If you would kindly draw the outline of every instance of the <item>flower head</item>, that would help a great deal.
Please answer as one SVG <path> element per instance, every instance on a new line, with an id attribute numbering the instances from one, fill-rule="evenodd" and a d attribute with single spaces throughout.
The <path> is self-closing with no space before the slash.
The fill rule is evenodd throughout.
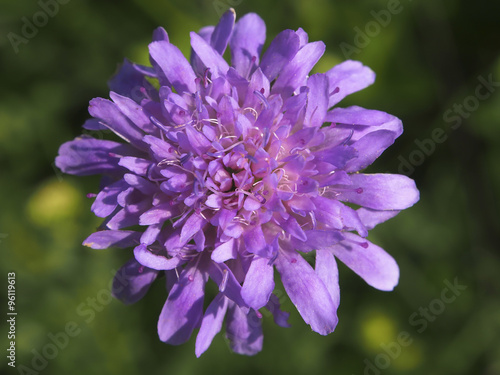
<path id="1" fill-rule="evenodd" d="M 160 27 L 155 31 L 149 49 L 152 68 L 125 61 L 117 75 L 109 82 L 111 100 L 96 98 L 89 103 L 91 118 L 83 126 L 91 130 L 111 129 L 123 142 L 82 136 L 61 146 L 55 163 L 63 172 L 80 175 L 103 174 L 103 188 L 95 197 L 92 209 L 97 216 L 105 218 L 102 229 L 85 240 L 84 244 L 93 248 L 134 247 L 134 256 L 116 275 L 113 294 L 127 304 L 140 300 L 160 273 L 166 276 L 168 296 L 158 321 L 158 332 L 161 340 L 171 344 L 182 344 L 197 327 L 196 354 L 201 356 L 225 322 L 227 336 L 235 353 L 252 355 L 262 348 L 261 308 L 269 309 L 277 324 L 286 327 L 288 314 L 280 310 L 278 297 L 274 294 L 274 267 L 278 271 L 287 294 L 304 320 L 316 332 L 325 335 L 335 330 L 340 299 L 336 258 L 342 261 L 370 285 L 381 290 L 392 290 L 400 278 L 397 263 L 385 251 L 367 240 L 368 230 L 414 204 L 420 197 L 413 181 L 402 175 L 358 173 L 373 162 L 402 132 L 401 121 L 392 115 L 355 106 L 346 108 L 335 107 L 344 97 L 373 83 L 374 73 L 359 62 L 346 61 L 321 74 L 308 75 L 325 50 L 323 42 L 310 42 L 304 30 L 286 30 L 278 34 L 264 53 L 265 24 L 257 14 L 247 14 L 235 23 L 235 14 L 232 9 L 222 16 L 217 26 L 204 28 L 191 36 L 192 55 L 189 62 Z M 205 288 L 210 279 L 218 286 L 218 293 L 204 311 Z M 302 253 L 315 253 L 314 266 L 304 259 Z M 231 65 L 222 57 L 228 45 L 231 53 Z"/>

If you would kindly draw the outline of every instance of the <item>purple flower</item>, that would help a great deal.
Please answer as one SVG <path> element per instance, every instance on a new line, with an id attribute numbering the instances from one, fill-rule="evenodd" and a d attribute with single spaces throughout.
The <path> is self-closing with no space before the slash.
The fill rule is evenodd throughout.
<path id="1" fill-rule="evenodd" d="M 393 258 L 366 238 L 370 229 L 418 201 L 419 194 L 412 180 L 402 175 L 359 173 L 376 159 L 402 132 L 401 121 L 392 115 L 354 106 L 346 108 L 335 107 L 344 97 L 373 83 L 375 76 L 370 69 L 355 61 L 346 61 L 321 74 L 308 75 L 325 50 L 323 42 L 310 42 L 304 30 L 286 30 L 277 35 L 263 54 L 265 24 L 257 14 L 247 14 L 235 23 L 235 14 L 232 9 L 223 15 L 217 26 L 204 28 L 191 35 L 192 56 L 189 62 L 161 28 L 155 31 L 149 49 L 152 68 L 125 61 L 117 75 L 109 82 L 111 100 L 96 98 L 89 103 L 92 118 L 83 125 L 88 130 L 112 130 L 123 142 L 82 136 L 61 146 L 55 163 L 63 172 L 79 175 L 103 174 L 103 188 L 95 197 L 91 211 L 105 219 L 101 230 L 89 236 L 83 244 L 93 248 L 134 247 L 134 257 L 118 272 L 113 285 L 113 294 L 127 304 L 141 299 L 157 276 L 165 276 L 168 297 L 159 318 L 158 331 L 161 340 L 174 345 L 184 343 L 197 328 L 196 355 L 202 355 L 224 323 L 232 351 L 252 356 L 261 350 L 263 340 L 261 322 L 263 307 L 272 313 L 277 324 L 286 327 L 288 314 L 280 310 L 278 297 L 274 294 L 274 267 L 278 271 L 287 294 L 304 320 L 315 331 L 323 335 L 331 333 L 337 325 L 337 309 L 340 301 L 336 257 L 371 285 L 379 290 L 392 290 L 399 280 L 399 269 Z M 211 280 L 218 286 L 218 293 L 204 311 L 205 287 Z M 316 254 L 313 266 L 303 258 L 302 253 Z M 231 53 L 231 65 L 222 57 L 228 45 Z"/>

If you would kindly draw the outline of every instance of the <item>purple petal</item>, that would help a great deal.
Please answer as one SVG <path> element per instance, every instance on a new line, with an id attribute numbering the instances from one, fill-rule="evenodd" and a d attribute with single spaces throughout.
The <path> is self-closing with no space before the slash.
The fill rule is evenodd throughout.
<path id="1" fill-rule="evenodd" d="M 322 125 L 324 121 L 328 108 L 329 89 L 328 78 L 325 74 L 314 74 L 307 81 L 307 85 L 309 88 L 308 99 L 306 108 L 306 112 L 304 120 L 304 126 L 313 127 L 318 127 Z"/>
<path id="2" fill-rule="evenodd" d="M 275 324 L 279 325 L 280 327 L 287 328 L 291 326 L 288 322 L 289 316 L 290 314 L 281 310 L 280 304 L 280 300 L 275 294 L 271 294 L 268 304 L 265 306 L 271 314 L 272 312 Z"/>
<path id="3" fill-rule="evenodd" d="M 144 112 L 142 106 L 138 104 L 134 101 L 128 97 L 122 96 L 114 92 L 110 92 L 110 97 L 123 115 L 124 115 L 138 128 L 147 133 L 152 133 L 157 129 L 151 122 L 148 116 Z"/>
<path id="4" fill-rule="evenodd" d="M 228 304 L 228 299 L 221 293 L 219 293 L 210 304 L 207 308 L 201 324 L 201 326 L 196 339 L 195 350 L 196 357 L 199 357 L 209 348 L 215 335 L 220 332 Z"/>
<path id="5" fill-rule="evenodd" d="M 221 55 L 223 55 L 228 43 L 231 36 L 235 21 L 236 15 L 235 11 L 231 8 L 222 15 L 217 25 L 213 31 L 211 35 L 211 40 L 210 45 Z"/>
<path id="6" fill-rule="evenodd" d="M 239 306 L 233 303 L 230 303 L 227 313 L 226 322 L 226 336 L 230 342 L 230 347 L 233 352 L 244 355 L 254 355 L 262 350 L 263 338 L 262 327 L 261 322 L 254 310 L 250 310 L 247 315 Z"/>
<path id="7" fill-rule="evenodd" d="M 174 216 L 174 214 L 177 210 L 173 208 L 169 201 L 168 203 L 163 203 L 153 207 L 142 214 L 139 219 L 139 225 L 150 225 L 162 223 L 168 219 Z"/>
<path id="8" fill-rule="evenodd" d="M 284 30 L 277 35 L 268 47 L 261 60 L 260 67 L 262 71 L 270 81 L 273 81 L 280 73 L 287 64 L 292 60 L 299 50 L 300 42 L 299 36 L 292 30 Z"/>
<path id="9" fill-rule="evenodd" d="M 205 41 L 202 37 L 195 33 L 191 31 L 191 45 L 193 49 L 199 58 L 207 68 L 209 68 L 212 74 L 212 78 L 223 76 L 228 72 L 229 66 L 220 53 L 219 53 Z"/>
<path id="10" fill-rule="evenodd" d="M 331 164 L 323 163 L 320 165 L 328 165 L 328 169 L 330 169 L 330 174 L 322 176 L 316 176 L 319 182 L 319 187 L 323 187 L 331 185 L 347 185 L 351 184 L 351 180 L 349 176 L 345 171 L 336 169 L 336 167 Z M 317 163 L 316 167 L 321 164 Z"/>
<path id="11" fill-rule="evenodd" d="M 236 259 L 237 255 L 236 242 L 233 238 L 228 241 L 221 244 L 214 249 L 211 255 L 212 260 L 218 263 L 222 263 L 230 259 Z"/>
<path id="12" fill-rule="evenodd" d="M 250 82 L 247 88 L 247 92 L 245 96 L 245 101 L 243 107 L 252 107 L 254 108 L 262 104 L 262 99 L 257 96 L 254 91 L 261 92 L 264 98 L 266 98 L 269 96 L 270 88 L 270 83 L 266 76 L 265 76 L 260 68 L 257 68 L 252 74 L 250 78 Z M 244 119 L 248 119 L 241 115 Z"/>
<path id="13" fill-rule="evenodd" d="M 397 137 L 402 134 L 403 129 L 401 121 L 396 117 L 381 111 L 366 109 L 357 106 L 353 106 L 346 108 L 335 108 L 328 113 L 324 121 L 335 123 L 342 129 L 341 123 L 347 125 L 347 131 L 355 130 L 351 138 L 351 141 L 356 141 L 366 134 L 375 130 L 389 130 L 395 132 Z M 369 127 L 376 126 L 376 129 Z"/>
<path id="14" fill-rule="evenodd" d="M 301 47 L 305 46 L 308 42 L 309 38 L 307 33 L 301 28 L 299 27 L 296 32 L 300 39 L 300 47 Z"/>
<path id="15" fill-rule="evenodd" d="M 99 231 L 92 234 L 83 242 L 83 245 L 90 247 L 94 249 L 106 249 L 112 247 L 124 248 L 137 245 L 141 236 L 141 232 L 132 231 L 124 230 L 123 231 L 117 230 L 102 230 L 104 231 Z"/>
<path id="16" fill-rule="evenodd" d="M 322 41 L 309 43 L 300 49 L 290 62 L 286 65 L 280 73 L 273 86 L 272 91 L 274 93 L 280 93 L 284 98 L 292 95 L 296 89 L 304 84 L 307 76 L 311 70 L 324 53 L 325 49 L 325 45 Z"/>
<path id="17" fill-rule="evenodd" d="M 149 268 L 156 270 L 169 270 L 173 269 L 186 262 L 181 259 L 177 257 L 170 258 L 152 253 L 144 243 L 140 245 L 135 247 L 134 252 L 135 259 L 141 264 Z"/>
<path id="18" fill-rule="evenodd" d="M 128 184 L 122 179 L 121 179 L 105 187 L 98 193 L 94 202 L 91 207 L 92 212 L 99 217 L 105 217 L 111 214 L 115 210 L 118 205 L 117 201 L 118 195 L 128 188 Z"/>
<path id="19" fill-rule="evenodd" d="M 160 41 L 149 44 L 149 50 L 151 56 L 159 66 L 176 91 L 180 94 L 184 92 L 194 93 L 196 90 L 196 84 L 195 82 L 196 76 L 191 66 L 180 50 L 172 44 L 165 41 Z"/>
<path id="20" fill-rule="evenodd" d="M 126 304 L 132 304 L 143 298 L 151 285 L 158 275 L 158 271 L 147 268 L 138 263 L 135 259 L 130 259 L 127 263 L 118 270 L 114 277 L 112 284 L 112 295 L 116 298 Z"/>
<path id="21" fill-rule="evenodd" d="M 119 159 L 118 164 L 119 165 L 138 175 L 143 176 L 147 174 L 149 169 L 153 164 L 150 160 L 146 160 L 146 159 L 128 156 L 124 156 Z"/>
<path id="22" fill-rule="evenodd" d="M 370 165 L 381 155 L 384 150 L 394 143 L 397 134 L 388 130 L 379 130 L 367 134 L 351 145 L 358 151 L 357 157 L 347 162 L 344 169 L 347 172 L 356 172 L 366 168 Z"/>
<path id="23" fill-rule="evenodd" d="M 267 243 L 264 234 L 260 225 L 257 225 L 252 228 L 247 228 L 244 233 L 243 236 L 244 241 L 247 251 L 253 254 L 260 255 L 264 255 L 267 248 Z"/>
<path id="24" fill-rule="evenodd" d="M 186 132 L 187 138 L 193 151 L 200 155 L 206 153 L 211 146 L 211 143 L 204 134 L 196 130 L 190 125 L 186 125 Z"/>
<path id="25" fill-rule="evenodd" d="M 176 158 L 175 152 L 172 146 L 167 142 L 154 136 L 146 135 L 144 138 L 144 142 L 148 144 L 153 155 L 156 157 L 157 161 L 162 161 L 163 159 L 172 160 Z"/>
<path id="26" fill-rule="evenodd" d="M 101 98 L 95 98 L 90 101 L 89 112 L 92 116 L 101 120 L 103 124 L 111 130 L 117 135 L 137 148 L 145 151 L 146 146 L 142 140 L 144 135 L 143 131 L 123 114 L 117 104 L 116 104 L 109 100 Z"/>
<path id="27" fill-rule="evenodd" d="M 385 174 L 362 174 L 351 174 L 352 188 L 339 191 L 336 199 L 356 204 L 372 209 L 379 210 L 401 210 L 410 207 L 419 200 L 419 192 L 413 180 L 403 175 Z"/>
<path id="28" fill-rule="evenodd" d="M 360 219 L 368 230 L 372 229 L 377 225 L 386 221 L 396 216 L 400 211 L 398 210 L 390 210 L 384 211 L 374 210 L 362 207 L 357 210 L 358 215 Z"/>
<path id="29" fill-rule="evenodd" d="M 339 278 L 337 264 L 333 255 L 330 250 L 317 250 L 316 253 L 315 267 L 315 271 L 319 278 L 321 279 L 328 290 L 336 308 L 337 309 L 340 303 L 340 299 Z"/>
<path id="30" fill-rule="evenodd" d="M 131 173 L 126 173 L 123 177 L 127 184 L 137 190 L 146 195 L 152 195 L 158 191 L 158 187 L 154 183 L 149 180 Z"/>
<path id="31" fill-rule="evenodd" d="M 135 153 L 130 146 L 112 141 L 104 140 L 100 140 L 88 137 L 81 137 L 65 143 L 59 148 L 59 154 L 55 160 L 55 165 L 65 173 L 77 175 L 108 174 L 118 174 L 123 172 L 123 168 L 118 165 L 118 159 L 114 155 Z"/>
<path id="32" fill-rule="evenodd" d="M 331 228 L 339 230 L 343 229 L 344 225 L 343 224 L 341 212 L 341 208 L 343 204 L 334 199 L 330 199 L 323 197 L 320 196 L 312 198 L 312 200 L 317 208 L 314 211 L 315 216 L 318 221 L 326 225 Z"/>
<path id="33" fill-rule="evenodd" d="M 287 233 L 300 240 L 301 241 L 305 241 L 307 240 L 307 236 L 296 219 L 292 216 L 290 216 L 287 220 L 280 224 L 281 228 Z"/>
<path id="34" fill-rule="evenodd" d="M 162 230 L 163 224 L 164 223 L 161 223 L 157 224 L 153 224 L 148 226 L 141 236 L 140 241 L 141 244 L 150 245 L 154 243 L 157 239 Z"/>
<path id="35" fill-rule="evenodd" d="M 399 276 L 399 269 L 395 260 L 386 252 L 381 248 L 352 233 L 345 233 L 346 240 L 339 243 L 331 248 L 335 256 L 338 258 L 352 270 L 362 278 L 371 286 L 380 290 L 387 291 L 392 290 L 398 284 Z"/>
<path id="36" fill-rule="evenodd" d="M 232 301 L 241 307 L 247 310 L 247 306 L 245 302 L 241 296 L 241 286 L 234 274 L 232 270 L 224 263 L 218 264 L 211 262 L 209 265 L 209 273 L 210 277 L 219 287 L 219 292 L 223 293 L 227 297 Z"/>
<path id="37" fill-rule="evenodd" d="M 293 126 L 302 119 L 305 115 L 305 110 L 307 102 L 307 98 L 308 94 L 306 90 L 296 95 L 289 97 L 284 101 L 284 105 L 283 109 L 285 112 L 283 118 L 284 124 L 289 124 Z"/>
<path id="38" fill-rule="evenodd" d="M 329 291 L 323 282 L 308 263 L 299 254 L 294 251 L 281 251 L 275 261 L 275 265 L 280 274 L 283 285 L 289 297 L 306 323 L 310 325 L 312 329 L 322 335 L 326 335 L 334 331 L 338 321 L 336 313 L 336 306 Z"/>
<path id="39" fill-rule="evenodd" d="M 108 81 L 108 86 L 110 90 L 132 99 L 136 102 L 139 102 L 146 97 L 146 93 L 150 93 L 155 91 L 154 87 L 146 80 L 143 74 L 136 69 L 134 64 L 125 59 L 123 63 L 119 69 L 118 73 L 113 76 L 112 79 Z"/>
<path id="40" fill-rule="evenodd" d="M 203 313 L 204 288 L 208 277 L 207 273 L 197 268 L 197 259 L 193 259 L 182 272 L 178 280 L 173 287 L 160 314 L 158 325 L 158 332 L 160 340 L 172 345 L 178 345 L 187 341 L 195 328 L 200 324 Z"/>
<path id="41" fill-rule="evenodd" d="M 181 232 L 180 238 L 180 242 L 184 244 L 188 242 L 191 238 L 207 224 L 206 220 L 200 215 L 194 212 L 186 221 L 183 226 Z"/>
<path id="42" fill-rule="evenodd" d="M 331 91 L 338 88 L 337 92 L 330 96 L 329 107 L 332 107 L 349 94 L 356 92 L 363 89 L 372 84 L 375 80 L 375 73 L 369 68 L 356 61 L 348 60 L 335 66 L 326 73 L 328 77 L 330 85 L 329 86 Z"/>
<path id="43" fill-rule="evenodd" d="M 122 209 L 120 210 L 108 221 L 107 226 L 110 229 L 120 229 L 128 227 L 139 224 L 139 216 L 143 213 L 151 206 L 150 199 L 146 199 L 137 203 L 131 204 L 133 203 L 128 204 Z"/>
<path id="44" fill-rule="evenodd" d="M 162 190 L 169 192 L 181 193 L 189 189 L 192 181 L 192 176 L 185 173 L 179 173 L 168 180 L 162 183 L 161 186 Z"/>
<path id="45" fill-rule="evenodd" d="M 317 208 L 314 212 L 317 220 L 332 228 L 339 230 L 356 230 L 361 236 L 366 237 L 368 234 L 367 230 L 358 216 L 355 210 L 334 199 L 330 199 L 319 196 L 312 199 Z"/>
<path id="46" fill-rule="evenodd" d="M 240 19 L 238 21 L 235 25 L 230 42 L 232 64 L 241 76 L 246 77 L 250 74 L 259 63 L 259 57 L 266 39 L 266 27 L 264 22 L 256 13 L 248 13 Z"/>
<path id="47" fill-rule="evenodd" d="M 273 266 L 269 263 L 269 259 L 259 257 L 255 255 L 248 270 L 242 287 L 241 294 L 245 302 L 252 308 L 257 310 L 266 305 L 274 288 Z"/>
<path id="48" fill-rule="evenodd" d="M 314 154 L 317 161 L 323 161 L 331 164 L 340 169 L 343 169 L 348 162 L 358 156 L 358 151 L 354 147 L 343 145 L 338 145 L 325 149 L 317 151 Z"/>
<path id="49" fill-rule="evenodd" d="M 169 42 L 169 38 L 167 33 L 165 29 L 162 27 L 157 27 L 153 32 L 152 40 L 155 41 L 164 41 Z"/>
<path id="50" fill-rule="evenodd" d="M 85 129 L 93 131 L 107 130 L 108 129 L 106 126 L 102 125 L 100 121 L 96 119 L 92 118 L 87 120 L 86 120 L 84 124 L 81 126 Z"/>
<path id="51" fill-rule="evenodd" d="M 205 72 L 205 68 L 203 64 L 192 48 L 191 49 L 191 53 L 190 58 L 191 64 L 196 75 L 200 76 L 204 76 Z M 198 32 L 198 34 L 208 43 L 210 43 L 211 37 L 214 31 L 215 27 L 213 26 L 208 26 L 201 28 Z"/>

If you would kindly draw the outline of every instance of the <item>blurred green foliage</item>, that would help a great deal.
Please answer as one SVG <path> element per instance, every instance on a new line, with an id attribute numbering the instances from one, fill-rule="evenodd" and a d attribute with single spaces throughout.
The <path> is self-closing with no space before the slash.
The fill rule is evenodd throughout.
<path id="1" fill-rule="evenodd" d="M 33 357 L 51 342 L 49 335 L 64 332 L 67 322 L 75 322 L 79 330 L 45 367 L 41 374 L 258 374 L 456 374 L 500 374 L 499 198 L 500 188 L 500 94 L 494 86 L 490 96 L 455 121 L 446 120 L 445 113 L 475 94 L 481 77 L 500 81 L 499 2 L 483 0 L 473 3 L 463 0 L 400 0 L 398 11 L 384 27 L 374 16 L 390 6 L 388 1 L 307 0 L 279 1 L 250 0 L 92 1 L 71 0 L 57 9 L 35 36 L 13 48 L 9 32 L 22 36 L 23 16 L 31 20 L 41 9 L 37 1 L 0 1 L 1 86 L 0 91 L 0 193 L 1 199 L 0 222 L 2 297 L 6 296 L 7 272 L 17 272 L 17 364 L 32 367 Z M 264 320 L 265 343 L 263 352 L 251 358 L 231 354 L 221 334 L 217 336 L 211 348 L 199 360 L 194 357 L 194 340 L 178 348 L 162 344 L 156 336 L 156 320 L 166 297 L 163 285 L 157 283 L 143 300 L 130 307 L 104 297 L 114 271 L 130 256 L 129 250 L 90 250 L 80 244 L 100 223 L 91 213 L 86 193 L 98 191 L 98 178 L 77 178 L 59 173 L 53 164 L 59 145 L 81 133 L 81 125 L 87 117 L 87 101 L 96 96 L 107 97 L 106 83 L 124 57 L 147 64 L 147 45 L 154 27 L 165 26 L 173 43 L 189 54 L 189 31 L 217 22 L 219 12 L 233 4 L 239 16 L 254 10 L 266 20 L 268 43 L 281 29 L 303 27 L 312 40 L 324 40 L 328 49 L 315 71 L 325 71 L 345 58 L 341 46 L 345 42 L 356 48 L 349 58 L 360 60 L 378 74 L 373 86 L 344 100 L 343 106 L 354 104 L 390 112 L 403 120 L 405 132 L 370 170 L 397 174 L 404 159 L 422 194 L 419 204 L 372 231 L 369 238 L 393 255 L 401 267 L 401 281 L 393 294 L 372 289 L 342 265 L 340 271 L 342 300 L 337 331 L 324 338 L 310 331 L 288 299 L 284 305 L 291 313 L 292 329 L 276 328 L 269 318 Z M 456 280 L 468 288 L 427 321 L 425 329 L 411 318 L 420 308 L 439 307 L 445 280 Z M 443 129 L 448 138 L 419 159 L 417 140 L 426 143 L 436 128 Z M 412 341 L 385 363 L 383 346 L 388 347 L 406 331 Z M 359 30 L 372 33 L 363 47 L 354 42 Z M 6 325 L 0 333 L 2 348 L 8 346 Z M 18 374 L 3 361 L 1 373 Z M 94 300 L 93 316 L 83 314 Z"/>

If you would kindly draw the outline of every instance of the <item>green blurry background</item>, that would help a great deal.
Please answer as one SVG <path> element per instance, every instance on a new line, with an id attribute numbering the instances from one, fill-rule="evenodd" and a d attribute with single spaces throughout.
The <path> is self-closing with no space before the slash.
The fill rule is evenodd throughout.
<path id="1" fill-rule="evenodd" d="M 0 165 L 0 231 L 2 311 L 6 311 L 7 272 L 17 272 L 17 364 L 33 368 L 33 359 L 44 350 L 53 358 L 34 374 L 347 374 L 500 374 L 500 263 L 499 259 L 500 125 L 500 90 L 494 86 L 478 89 L 483 99 L 474 99 L 482 78 L 500 82 L 500 1 L 402 0 L 389 22 L 375 23 L 377 14 L 392 7 L 395 1 L 300 0 L 288 1 L 241 0 L 157 1 L 152 0 L 102 1 L 67 0 L 35 35 L 17 46 L 17 54 L 7 36 L 10 31 L 22 37 L 23 16 L 30 20 L 42 9 L 36 1 L 0 1 Z M 339 311 L 340 324 L 334 333 L 324 338 L 310 331 L 288 299 L 284 305 L 291 313 L 292 329 L 277 328 L 268 317 L 264 322 L 264 352 L 249 358 L 232 354 L 222 335 L 217 336 L 212 346 L 199 360 L 194 357 L 194 339 L 177 348 L 160 343 L 156 333 L 157 318 L 166 297 L 162 283 L 156 284 L 145 298 L 131 307 L 107 298 L 106 290 L 114 272 L 131 255 L 129 250 L 92 250 L 80 244 L 101 222 L 90 212 L 91 201 L 84 196 L 99 189 L 97 177 L 76 178 L 59 173 L 52 164 L 60 144 L 80 134 L 90 98 L 108 95 L 106 83 L 124 57 L 147 64 L 147 46 L 154 28 L 161 24 L 184 53 L 189 54 L 189 31 L 217 22 L 220 13 L 232 5 L 240 16 L 251 11 L 259 13 L 267 24 L 268 43 L 281 29 L 304 27 L 312 40 L 324 40 L 328 50 L 316 68 L 319 73 L 346 59 L 342 50 L 353 46 L 349 58 L 360 60 L 378 73 L 375 85 L 344 100 L 343 106 L 354 104 L 386 111 L 404 120 L 405 132 L 370 170 L 412 175 L 421 191 L 420 203 L 372 231 L 369 238 L 393 255 L 401 267 L 400 285 L 391 294 L 374 290 L 341 264 L 340 269 L 342 301 Z M 55 354 L 50 351 L 51 335 L 60 335 L 71 321 L 79 333 Z M 441 302 L 446 279 L 467 286 L 452 303 Z M 5 317 L 1 318 L 0 346 L 4 354 L 8 344 Z M 8 367 L 2 356 L 0 371 L 5 374 L 28 373 Z M 450 113 L 464 103 L 470 109 L 459 115 Z M 402 335 L 412 342 L 399 348 L 395 343 Z M 418 309 L 431 307 L 429 318 L 422 318 Z M 430 141 L 442 128 L 441 143 Z M 418 147 L 419 142 L 427 147 L 427 156 Z M 392 348 L 393 359 L 382 348 Z M 358 30 L 370 34 L 363 40 Z M 95 307 L 87 307 L 96 298 Z"/>

